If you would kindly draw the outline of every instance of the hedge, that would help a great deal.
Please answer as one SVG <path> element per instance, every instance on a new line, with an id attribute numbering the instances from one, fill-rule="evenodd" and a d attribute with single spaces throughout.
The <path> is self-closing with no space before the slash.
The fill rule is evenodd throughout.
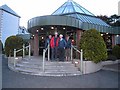
<path id="1" fill-rule="evenodd" d="M 20 37 L 15 36 L 11 36 L 7 38 L 5 42 L 5 52 L 6 56 L 10 56 L 8 55 L 13 56 L 14 54 L 14 49 L 17 49 L 15 50 L 20 49 L 21 49 L 23 44 L 23 39 Z M 22 51 L 18 53 L 17 52 L 17 56 L 21 56 L 22 55 Z"/>
<path id="2" fill-rule="evenodd" d="M 101 36 L 100 32 L 98 32 L 98 31 L 94 29 L 89 29 L 91 30 L 88 30 L 84 32 L 83 33 L 81 37 L 80 44 L 80 49 L 83 49 L 83 55 L 86 60 L 89 60 L 95 62 L 93 63 L 97 63 L 103 60 L 106 60 L 108 56 L 107 54 L 107 50 L 106 45 L 102 37 Z"/>

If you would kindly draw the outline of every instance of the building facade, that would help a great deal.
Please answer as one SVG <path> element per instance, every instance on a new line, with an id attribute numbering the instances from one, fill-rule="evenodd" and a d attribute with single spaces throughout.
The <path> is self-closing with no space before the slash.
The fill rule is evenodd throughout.
<path id="1" fill-rule="evenodd" d="M 14 12 L 11 8 L 6 5 L 2 5 L 0 8 L 0 39 L 2 42 L 4 47 L 5 43 L 5 41 L 7 38 L 8 37 L 12 35 L 16 35 L 18 32 L 19 26 L 20 16 Z"/>
<path id="2" fill-rule="evenodd" d="M 105 22 L 98 18 L 93 14 L 87 10 L 83 7 L 72 0 L 69 0 L 66 2 L 54 12 L 50 15 L 46 16 L 42 16 L 36 17 L 33 18 L 28 21 L 28 32 L 31 33 L 32 37 L 31 38 L 32 49 L 33 53 L 35 56 L 39 55 L 42 50 L 44 47 L 44 42 L 46 38 L 49 34 L 54 34 L 56 32 L 63 34 L 65 36 L 66 34 L 71 36 L 70 37 L 75 41 L 75 45 L 78 45 L 81 38 L 82 33 L 86 30 L 93 29 L 93 28 L 97 30 L 101 33 L 101 35 L 104 39 L 106 43 L 108 49 L 113 47 L 115 44 L 119 44 L 120 34 L 120 28 L 114 28 L 107 24 Z"/>

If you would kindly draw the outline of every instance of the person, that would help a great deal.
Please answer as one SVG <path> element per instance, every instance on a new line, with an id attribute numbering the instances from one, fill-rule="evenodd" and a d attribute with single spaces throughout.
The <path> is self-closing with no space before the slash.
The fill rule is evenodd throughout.
<path id="1" fill-rule="evenodd" d="M 55 32 L 55 36 L 52 37 L 50 43 L 51 48 L 51 52 L 52 56 L 51 54 L 51 59 L 52 61 L 57 60 L 58 50 L 58 40 L 59 42 L 58 34 L 59 33 Z"/>
<path id="2" fill-rule="evenodd" d="M 50 40 L 51 42 L 52 35 L 49 35 L 47 39 L 45 41 L 45 48 L 49 47 L 48 46 L 49 44 L 50 46 Z M 51 58 L 51 48 L 49 45 L 50 50 L 50 60 Z"/>
<path id="3" fill-rule="evenodd" d="M 71 39 L 70 41 L 69 36 L 66 36 L 66 47 L 65 51 L 66 61 L 69 61 L 70 59 L 70 55 L 71 43 Z"/>
<path id="4" fill-rule="evenodd" d="M 58 44 L 59 52 L 59 61 L 64 61 L 65 55 L 65 51 L 66 43 L 65 39 L 64 39 L 62 34 L 60 34 L 59 38 L 60 36 L 60 39 Z"/>
<path id="5" fill-rule="evenodd" d="M 49 35 L 45 42 L 45 48 L 47 48 L 50 43 L 52 36 L 53 35 Z"/>

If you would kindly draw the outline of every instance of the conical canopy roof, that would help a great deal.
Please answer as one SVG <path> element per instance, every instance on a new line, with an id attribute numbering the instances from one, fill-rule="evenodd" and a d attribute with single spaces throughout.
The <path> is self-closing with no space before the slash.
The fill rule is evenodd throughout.
<path id="1" fill-rule="evenodd" d="M 81 13 L 82 14 L 94 16 L 94 14 L 93 14 L 87 10 L 83 7 L 72 0 L 69 0 L 66 2 L 61 6 L 54 12 L 53 11 L 52 15 L 60 15 L 74 13 Z"/>

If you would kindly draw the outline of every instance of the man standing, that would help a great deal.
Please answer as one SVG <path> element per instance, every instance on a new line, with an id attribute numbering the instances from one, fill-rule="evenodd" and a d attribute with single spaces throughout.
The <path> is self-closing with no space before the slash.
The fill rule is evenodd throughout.
<path id="1" fill-rule="evenodd" d="M 49 35 L 45 42 L 45 48 L 47 48 L 50 43 L 52 36 L 53 35 Z"/>
<path id="2" fill-rule="evenodd" d="M 63 38 L 63 35 L 61 33 L 59 37 L 60 37 L 60 39 L 58 44 L 59 52 L 59 59 L 60 61 L 64 61 L 65 56 L 65 52 L 66 42 Z"/>
<path id="3" fill-rule="evenodd" d="M 49 44 L 50 56 L 50 60 L 51 58 L 51 50 L 50 43 L 52 36 L 53 35 L 49 35 L 47 39 L 45 41 L 45 49 L 49 47 L 48 46 Z"/>
<path id="4" fill-rule="evenodd" d="M 57 52 L 58 48 L 58 40 L 59 42 L 58 34 L 59 33 L 55 32 L 55 36 L 52 37 L 50 43 L 52 55 L 51 57 L 52 61 L 55 60 L 57 60 L 58 50 Z"/>

